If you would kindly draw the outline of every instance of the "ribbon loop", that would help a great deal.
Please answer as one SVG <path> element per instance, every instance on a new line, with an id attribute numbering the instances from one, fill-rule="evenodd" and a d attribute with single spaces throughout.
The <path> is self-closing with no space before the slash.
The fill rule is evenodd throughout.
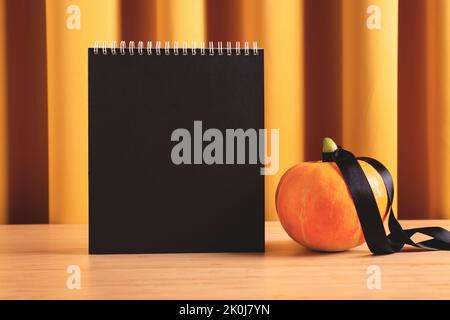
<path id="1" fill-rule="evenodd" d="M 444 228 L 438 227 L 430 227 L 416 228 L 404 230 L 396 218 L 392 209 L 392 205 L 394 197 L 394 188 L 392 176 L 388 170 L 382 163 L 375 159 L 367 157 L 356 157 L 350 152 L 340 147 L 336 151 L 332 152 L 323 153 L 322 158 L 323 162 L 335 162 L 342 174 L 353 200 L 364 235 L 368 246 L 371 252 L 376 255 L 384 254 L 388 254 L 400 251 L 406 244 L 426 250 L 450 250 L 450 232 Z M 373 167 L 381 176 L 387 191 L 388 199 L 389 222 L 388 223 L 390 234 L 386 235 L 377 204 L 368 180 L 358 161 L 359 160 L 364 161 Z M 411 238 L 415 233 L 420 233 L 433 238 L 419 243 L 414 242 Z"/>

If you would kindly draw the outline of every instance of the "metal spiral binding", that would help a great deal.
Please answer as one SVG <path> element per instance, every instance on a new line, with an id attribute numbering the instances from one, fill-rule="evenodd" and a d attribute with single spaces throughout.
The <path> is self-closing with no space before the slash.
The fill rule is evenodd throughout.
<path id="1" fill-rule="evenodd" d="M 259 54 L 257 42 L 256 41 L 252 43 L 252 48 L 250 48 L 249 42 L 245 41 L 242 49 L 241 46 L 241 42 L 236 41 L 233 49 L 232 42 L 228 41 L 226 43 L 226 48 L 224 48 L 221 41 L 217 42 L 217 46 L 213 41 L 208 41 L 208 47 L 206 47 L 204 41 L 200 42 L 200 46 L 198 48 L 195 41 L 191 41 L 191 48 L 188 48 L 188 42 L 183 40 L 181 48 L 178 41 L 174 41 L 172 48 L 170 41 L 165 41 L 163 50 L 162 50 L 160 41 L 156 41 L 155 46 L 152 41 L 148 41 L 144 47 L 144 41 L 138 41 L 137 46 L 135 46 L 135 41 L 129 41 L 128 48 L 126 41 L 120 41 L 119 47 L 118 47 L 120 55 L 125 55 L 128 50 L 128 55 L 133 55 L 136 53 L 139 55 L 155 55 L 179 55 L 181 49 L 181 54 L 185 56 L 189 54 L 189 50 L 192 55 L 196 55 L 199 49 L 200 55 L 207 55 L 211 56 L 218 55 L 226 55 L 230 56 L 234 55 L 239 56 L 243 53 L 244 56 L 255 55 Z M 117 55 L 117 45 L 116 41 L 110 41 L 110 47 L 108 47 L 108 41 L 103 41 L 100 48 L 100 41 L 95 41 L 94 44 L 93 51 L 95 55 L 109 55 L 107 54 Z"/>
<path id="2" fill-rule="evenodd" d="M 200 44 L 200 51 L 201 55 L 205 55 L 205 43 L 202 41 Z"/>
<path id="3" fill-rule="evenodd" d="M 126 45 L 125 41 L 121 41 L 120 44 L 120 51 L 121 55 L 125 55 L 125 49 Z"/>

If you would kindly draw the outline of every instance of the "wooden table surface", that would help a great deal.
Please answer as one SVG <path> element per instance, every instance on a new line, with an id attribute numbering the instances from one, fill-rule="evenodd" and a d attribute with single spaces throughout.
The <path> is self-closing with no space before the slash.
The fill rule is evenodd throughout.
<path id="1" fill-rule="evenodd" d="M 421 252 L 408 248 L 408 252 L 384 256 L 372 256 L 365 245 L 346 252 L 326 254 L 308 251 L 290 239 L 283 230 L 278 222 L 266 222 L 266 252 L 262 254 L 231 253 L 195 254 L 101 255 L 103 256 L 88 256 L 88 229 L 86 225 L 0 225 L 0 299 L 225 299 L 386 299 L 390 298 L 425 299 L 450 299 L 450 252 Z M 68 289 L 66 283 L 69 276 L 66 272 L 68 265 L 78 265 L 81 271 L 81 289 Z M 404 228 L 430 225 L 439 225 L 450 229 L 450 220 L 435 221 L 403 221 Z M 379 270 L 380 289 L 374 281 L 374 271 Z"/>

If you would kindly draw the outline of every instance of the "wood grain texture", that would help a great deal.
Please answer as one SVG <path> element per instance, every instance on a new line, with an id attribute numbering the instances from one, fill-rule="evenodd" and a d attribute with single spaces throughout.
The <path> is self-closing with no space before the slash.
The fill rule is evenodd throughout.
<path id="1" fill-rule="evenodd" d="M 403 250 L 413 251 L 384 256 L 372 256 L 365 245 L 346 252 L 329 254 L 308 251 L 291 240 L 283 230 L 278 222 L 266 222 L 266 254 L 227 253 L 219 254 L 160 254 L 138 255 L 110 255 L 88 256 L 88 229 L 86 225 L 0 225 L 0 299 L 389 299 L 450 299 L 450 252 L 422 252 L 409 248 Z M 81 269 L 81 290 L 66 289 L 67 265 L 79 265 Z M 368 290 L 367 285 L 367 267 L 374 264 L 381 268 L 381 290 Z M 429 225 L 438 225 L 449 228 L 450 220 L 431 221 L 402 221 L 405 228 Z"/>

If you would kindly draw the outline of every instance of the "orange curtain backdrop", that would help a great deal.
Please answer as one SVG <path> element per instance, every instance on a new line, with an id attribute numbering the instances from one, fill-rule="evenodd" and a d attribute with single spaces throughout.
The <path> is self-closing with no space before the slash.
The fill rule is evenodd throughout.
<path id="1" fill-rule="evenodd" d="M 399 215 L 403 218 L 450 218 L 450 199 L 449 194 L 450 182 L 450 2 L 445 0 L 424 1 L 420 0 L 400 0 L 399 79 Z"/>
<path id="2" fill-rule="evenodd" d="M 265 127 L 280 129 L 280 170 L 275 176 L 266 176 L 266 219 L 276 219 L 274 195 L 279 178 L 286 169 L 300 161 L 319 159 L 322 136 L 332 136 L 338 142 L 357 153 L 376 157 L 386 164 L 397 180 L 399 218 L 450 218 L 450 199 L 446 196 L 450 186 L 450 47 L 450 3 L 446 0 L 225 0 L 67 0 L 14 1 L 0 0 L 0 42 L 5 49 L 0 54 L 0 223 L 52 222 L 57 223 L 87 223 L 88 188 L 87 183 L 87 49 L 96 40 L 163 41 L 196 41 L 198 46 L 200 41 L 257 41 L 265 50 Z M 379 8 L 380 27 L 370 19 Z M 79 8 L 80 27 L 73 16 Z"/>
<path id="3" fill-rule="evenodd" d="M 92 47 L 95 40 L 118 40 L 119 26 L 119 1 L 103 0 L 46 0 L 48 80 L 49 162 L 49 214 L 51 223 L 87 223 L 88 219 L 88 108 L 88 86 L 87 53 L 88 47 Z"/>

